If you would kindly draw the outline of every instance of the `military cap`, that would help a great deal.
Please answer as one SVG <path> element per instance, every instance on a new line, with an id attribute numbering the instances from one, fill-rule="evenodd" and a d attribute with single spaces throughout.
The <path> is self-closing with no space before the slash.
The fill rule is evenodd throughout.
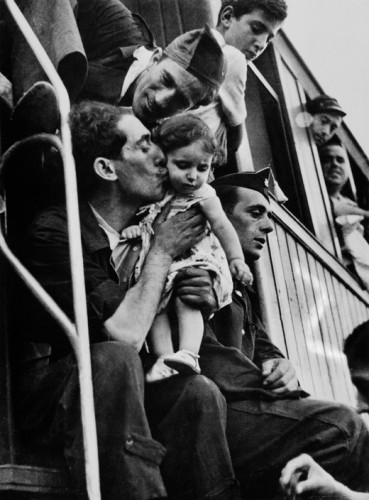
<path id="1" fill-rule="evenodd" d="M 226 60 L 219 44 L 211 32 L 210 28 L 206 25 L 203 29 L 198 29 L 187 32 L 173 40 L 164 50 L 165 55 L 201 81 L 206 83 L 218 91 L 224 80 L 226 72 Z"/>
<path id="2" fill-rule="evenodd" d="M 233 174 L 229 174 L 218 178 L 211 183 L 211 186 L 215 187 L 222 186 L 226 186 L 241 187 L 251 189 L 260 192 L 269 202 L 268 186 L 268 182 L 271 171 L 269 167 L 263 169 L 256 172 L 241 172 Z"/>
<path id="3" fill-rule="evenodd" d="M 341 107 L 336 99 L 327 95 L 321 95 L 307 102 L 306 107 L 307 111 L 312 115 L 320 113 L 327 112 L 331 111 L 338 114 L 343 117 L 347 115 L 346 114 Z"/>

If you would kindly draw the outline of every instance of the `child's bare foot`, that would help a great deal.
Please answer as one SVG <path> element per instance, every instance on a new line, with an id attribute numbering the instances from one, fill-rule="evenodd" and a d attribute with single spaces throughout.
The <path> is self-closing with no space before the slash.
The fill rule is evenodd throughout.
<path id="1" fill-rule="evenodd" d="M 164 358 L 164 363 L 171 368 L 176 370 L 181 374 L 197 374 L 201 372 L 198 359 L 199 359 L 199 355 L 187 350 L 183 349 L 175 353 L 168 355 Z"/>
<path id="2" fill-rule="evenodd" d="M 166 379 L 178 374 L 177 371 L 169 367 L 164 364 L 164 358 L 159 358 L 156 362 L 146 374 L 145 377 L 146 382 L 149 383 L 158 382 Z"/>

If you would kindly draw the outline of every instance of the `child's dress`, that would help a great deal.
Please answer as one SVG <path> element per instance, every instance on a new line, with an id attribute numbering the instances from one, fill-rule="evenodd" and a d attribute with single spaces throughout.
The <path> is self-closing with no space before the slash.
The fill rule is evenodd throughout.
<path id="1" fill-rule="evenodd" d="M 207 270 L 211 272 L 213 277 L 214 289 L 216 295 L 219 309 L 231 303 L 231 296 L 233 288 L 233 283 L 226 256 L 221 246 L 219 241 L 212 231 L 209 223 L 207 223 L 207 236 L 182 256 L 176 258 L 170 267 L 158 312 L 162 311 L 167 305 L 172 293 L 174 280 L 180 270 L 189 267 L 199 267 Z M 196 203 L 211 197 L 217 196 L 215 190 L 208 184 L 204 184 L 200 189 L 190 195 L 182 195 L 169 190 L 164 198 L 159 202 L 141 208 L 139 214 L 147 213 L 140 223 L 142 242 L 142 247 L 141 254 L 135 269 L 136 280 L 141 272 L 142 266 L 150 246 L 151 237 L 153 233 L 152 225 L 156 217 L 169 202 L 171 207 L 168 218 L 180 212 L 184 212 Z"/>

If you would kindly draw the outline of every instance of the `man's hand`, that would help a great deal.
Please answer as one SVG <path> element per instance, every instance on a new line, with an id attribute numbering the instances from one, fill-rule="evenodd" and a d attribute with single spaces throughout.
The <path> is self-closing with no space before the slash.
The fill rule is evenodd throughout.
<path id="1" fill-rule="evenodd" d="M 281 473 L 280 484 L 289 499 L 295 499 L 300 497 L 303 493 L 309 493 L 319 496 L 319 498 L 339 498 L 343 500 L 357 497 L 351 496 L 351 492 L 346 487 L 339 483 L 307 454 L 303 454 L 289 461 Z M 369 494 L 360 494 L 365 495 L 369 498 Z"/>
<path id="2" fill-rule="evenodd" d="M 166 217 L 170 207 L 166 207 L 157 218 L 153 226 L 154 234 L 152 249 L 160 249 L 174 258 L 180 255 L 191 248 L 205 237 L 206 222 L 204 217 L 198 209 L 194 208 L 182 213 L 177 214 L 167 220 Z"/>
<path id="3" fill-rule="evenodd" d="M 295 370 L 289 360 L 284 358 L 276 358 L 267 360 L 262 363 L 262 374 L 264 378 L 263 385 L 276 394 L 285 394 L 297 389 L 298 385 L 298 382 Z"/>
<path id="4" fill-rule="evenodd" d="M 10 108 L 13 108 L 13 102 L 12 85 L 8 79 L 1 73 L 0 74 L 0 98 L 2 98 Z"/>
<path id="5" fill-rule="evenodd" d="M 190 267 L 180 271 L 177 276 L 175 282 L 175 290 L 176 296 L 180 298 L 185 303 L 197 309 L 200 309 L 207 317 L 217 310 L 217 303 L 213 287 L 213 281 L 209 272 L 203 269 L 194 267 Z"/>

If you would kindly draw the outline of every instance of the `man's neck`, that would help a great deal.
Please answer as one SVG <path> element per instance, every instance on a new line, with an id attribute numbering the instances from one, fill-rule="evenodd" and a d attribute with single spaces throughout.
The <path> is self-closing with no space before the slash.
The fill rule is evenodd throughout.
<path id="1" fill-rule="evenodd" d="M 130 224 L 137 212 L 138 208 L 138 203 L 130 203 L 119 198 L 112 196 L 97 194 L 91 196 L 89 200 L 92 206 L 109 225 L 119 233 Z"/>
<path id="2" fill-rule="evenodd" d="M 327 190 L 330 197 L 336 197 L 340 194 L 342 187 L 340 186 L 331 185 L 327 184 Z"/>

